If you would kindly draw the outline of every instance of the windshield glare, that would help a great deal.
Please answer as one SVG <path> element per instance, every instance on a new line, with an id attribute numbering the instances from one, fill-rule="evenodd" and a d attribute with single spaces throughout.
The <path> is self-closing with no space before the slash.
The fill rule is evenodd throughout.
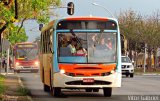
<path id="1" fill-rule="evenodd" d="M 37 58 L 37 53 L 38 55 L 37 51 L 38 53 L 37 49 L 32 48 L 28 49 L 29 48 L 25 49 L 17 49 L 16 54 L 16 58 L 19 59 L 23 59 L 32 60 Z"/>
<path id="2" fill-rule="evenodd" d="M 122 57 L 122 62 L 125 63 L 131 63 L 131 60 L 127 57 Z"/>
<path id="3" fill-rule="evenodd" d="M 73 33 L 58 33 L 58 50 L 59 62 L 70 63 L 101 63 L 116 62 L 116 46 L 117 33 L 106 32 L 100 33 L 75 33 L 71 32 Z"/>

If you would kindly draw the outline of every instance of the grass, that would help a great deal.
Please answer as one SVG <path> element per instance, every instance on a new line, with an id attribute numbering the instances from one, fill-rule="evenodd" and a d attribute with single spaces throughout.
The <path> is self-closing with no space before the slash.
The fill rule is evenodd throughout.
<path id="1" fill-rule="evenodd" d="M 1 75 L 0 76 L 0 94 L 1 96 L 4 92 L 5 90 L 4 79 L 5 81 L 5 76 Z"/>
<path id="2" fill-rule="evenodd" d="M 30 91 L 29 92 L 28 88 L 24 87 L 18 87 L 16 92 L 17 92 L 19 96 L 24 96 L 29 95 Z"/>

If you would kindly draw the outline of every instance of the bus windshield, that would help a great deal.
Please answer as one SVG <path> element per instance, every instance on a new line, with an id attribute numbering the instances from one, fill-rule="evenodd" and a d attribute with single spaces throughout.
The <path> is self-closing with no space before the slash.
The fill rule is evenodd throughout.
<path id="1" fill-rule="evenodd" d="M 20 48 L 16 50 L 16 59 L 22 59 L 29 60 L 33 60 L 37 58 L 38 50 L 35 48 Z"/>
<path id="2" fill-rule="evenodd" d="M 58 58 L 59 62 L 66 63 L 115 63 L 116 61 L 117 36 L 117 32 L 105 32 L 106 31 L 102 32 L 66 32 L 59 32 L 58 35 Z"/>

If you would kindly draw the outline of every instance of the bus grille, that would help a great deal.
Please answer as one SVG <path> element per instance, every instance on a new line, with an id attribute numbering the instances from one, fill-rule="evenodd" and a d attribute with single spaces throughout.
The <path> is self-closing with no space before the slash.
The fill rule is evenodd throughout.
<path id="1" fill-rule="evenodd" d="M 105 72 L 103 73 L 91 73 L 87 75 L 82 73 L 64 73 L 68 76 L 78 77 L 89 76 L 107 76 L 111 74 L 111 72 Z"/>
<path id="2" fill-rule="evenodd" d="M 92 83 L 85 83 L 81 80 L 77 80 L 79 81 L 73 81 L 67 82 L 64 84 L 71 85 L 108 85 L 112 84 L 112 82 L 106 81 L 102 81 L 96 80 Z"/>

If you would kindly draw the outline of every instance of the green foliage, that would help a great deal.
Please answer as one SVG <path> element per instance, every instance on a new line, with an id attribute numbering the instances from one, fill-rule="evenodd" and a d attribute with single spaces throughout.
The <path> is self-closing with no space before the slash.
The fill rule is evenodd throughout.
<path id="1" fill-rule="evenodd" d="M 55 7 L 59 6 L 61 2 L 60 1 L 62 0 L 17 0 L 18 12 L 18 17 L 17 21 L 14 17 L 15 15 L 15 9 L 14 0 L 9 5 L 9 6 L 4 5 L 4 3 L 2 2 L 0 2 L 0 23 L 2 22 L 7 24 L 7 28 L 10 32 L 9 36 L 8 37 L 12 44 L 19 42 L 26 41 L 28 37 L 27 37 L 23 28 L 19 33 L 18 27 L 14 26 L 13 27 L 13 22 L 20 21 L 18 22 L 23 22 L 23 20 L 31 19 L 35 19 L 39 22 L 37 23 L 45 23 L 49 22 L 49 17 L 52 15 L 54 15 L 54 12 L 50 12 L 50 7 Z M 4 26 L 3 24 L 1 27 L 0 25 L 0 34 L 5 30 L 1 30 Z M 23 26 L 23 23 L 20 24 L 22 24 L 21 27 Z"/>
<path id="2" fill-rule="evenodd" d="M 0 18 L 7 22 L 8 22 L 12 21 L 9 19 L 13 19 L 11 18 L 14 17 L 13 11 L 10 9 L 6 7 L 4 7 L 3 3 L 0 3 Z"/>
<path id="3" fill-rule="evenodd" d="M 27 89 L 29 88 L 23 87 L 19 87 L 18 89 L 17 87 L 17 92 L 19 96 L 25 96 L 29 94 L 31 92 Z"/>
<path id="4" fill-rule="evenodd" d="M 5 87 L 4 83 L 5 77 L 2 75 L 0 75 L 0 95 L 4 93 L 5 89 Z"/>
<path id="5" fill-rule="evenodd" d="M 50 7 L 55 6 L 53 7 L 61 5 L 60 4 L 60 0 L 28 0 L 24 2 L 24 0 L 18 0 L 18 13 L 19 19 L 23 18 L 32 19 L 34 18 L 35 20 L 36 18 L 39 23 L 47 23 L 49 20 L 50 15 L 54 15 L 54 12 L 50 12 Z"/>
<path id="6" fill-rule="evenodd" d="M 24 28 L 21 29 L 18 35 L 17 32 L 19 28 L 20 27 L 16 26 L 12 25 L 14 26 L 10 27 L 9 31 L 10 29 L 9 33 L 10 32 L 8 36 L 8 38 L 11 44 L 14 45 L 15 43 L 22 42 L 26 42 L 28 38 L 28 36 L 27 36 L 25 31 Z"/>

